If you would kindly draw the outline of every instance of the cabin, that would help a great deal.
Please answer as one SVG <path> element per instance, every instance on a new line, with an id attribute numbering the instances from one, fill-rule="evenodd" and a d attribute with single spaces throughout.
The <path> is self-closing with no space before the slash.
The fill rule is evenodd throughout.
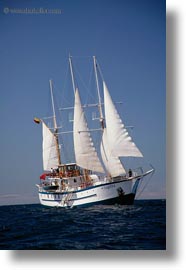
<path id="1" fill-rule="evenodd" d="M 59 174 L 60 179 L 62 177 L 73 177 L 83 175 L 83 171 L 82 170 L 76 163 L 70 163 L 66 164 L 63 164 L 58 166 Z"/>
<path id="2" fill-rule="evenodd" d="M 96 175 L 92 174 L 92 171 L 83 169 L 80 167 L 75 163 L 69 163 L 67 164 L 63 164 L 59 165 L 57 169 L 53 169 L 53 172 L 47 174 L 48 178 L 44 182 L 42 185 L 45 190 L 49 191 L 70 190 L 74 190 L 81 189 L 85 188 L 89 186 L 95 185 L 95 183 L 99 181 L 99 179 Z"/>

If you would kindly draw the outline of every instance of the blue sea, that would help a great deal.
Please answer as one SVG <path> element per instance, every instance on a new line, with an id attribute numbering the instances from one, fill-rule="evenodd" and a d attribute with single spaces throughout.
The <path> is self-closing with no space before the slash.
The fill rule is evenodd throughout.
<path id="1" fill-rule="evenodd" d="M 0 206 L 0 249 L 3 250 L 166 250 L 166 200 L 138 200 L 131 206 L 121 206 L 117 205 L 109 206 L 93 206 L 81 208 L 64 209 L 60 208 L 48 208 L 37 204 L 4 206 Z"/>

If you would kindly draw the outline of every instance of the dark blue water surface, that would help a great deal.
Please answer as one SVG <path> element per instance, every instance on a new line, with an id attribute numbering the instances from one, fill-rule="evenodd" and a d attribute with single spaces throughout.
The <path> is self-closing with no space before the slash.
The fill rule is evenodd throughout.
<path id="1" fill-rule="evenodd" d="M 61 209 L 63 208 L 47 208 L 38 204 L 26 205 L 0 206 L 0 249 L 11 250 L 35 250 L 39 249 L 46 250 L 127 250 L 162 250 L 166 249 L 166 200 L 141 200 L 135 202 L 133 206 L 94 206 L 83 208 Z"/>

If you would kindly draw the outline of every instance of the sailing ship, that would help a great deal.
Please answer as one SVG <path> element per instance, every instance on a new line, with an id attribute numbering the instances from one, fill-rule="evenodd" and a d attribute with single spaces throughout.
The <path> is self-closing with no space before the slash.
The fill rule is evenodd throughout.
<path id="1" fill-rule="evenodd" d="M 140 182 L 144 177 L 153 173 L 154 167 L 144 173 L 142 168 L 139 170 L 131 169 L 127 170 L 121 161 L 121 157 L 144 157 L 129 134 L 126 127 L 122 121 L 103 78 L 102 82 L 104 101 L 101 100 L 100 87 L 100 82 L 98 79 L 98 72 L 101 72 L 96 57 L 93 55 L 93 65 L 98 98 L 97 106 L 99 113 L 100 127 L 97 132 L 101 132 L 100 149 L 96 149 L 92 136 L 92 130 L 89 129 L 85 114 L 84 106 L 82 104 L 79 91 L 75 84 L 72 58 L 70 55 L 69 60 L 74 95 L 73 122 L 73 141 L 75 160 L 73 163 L 63 163 L 61 159 L 61 149 L 59 141 L 59 132 L 56 119 L 56 115 L 53 94 L 53 83 L 50 79 L 50 87 L 53 115 L 53 129 L 49 128 L 43 119 L 37 118 L 33 119 L 37 123 L 42 123 L 43 143 L 43 173 L 40 177 L 40 184 L 37 184 L 39 196 L 41 204 L 46 206 L 71 208 L 75 206 L 82 206 L 96 204 L 114 204 L 129 205 L 133 204 Z"/>

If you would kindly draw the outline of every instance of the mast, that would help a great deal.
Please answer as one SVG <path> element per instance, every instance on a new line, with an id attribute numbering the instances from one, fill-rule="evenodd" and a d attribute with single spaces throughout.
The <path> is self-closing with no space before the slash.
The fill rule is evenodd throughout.
<path id="1" fill-rule="evenodd" d="M 57 153 L 58 163 L 60 166 L 61 162 L 61 158 L 59 146 L 58 133 L 57 123 L 56 118 L 55 108 L 54 104 L 53 89 L 53 84 L 51 78 L 49 81 L 50 86 L 51 98 L 52 103 L 53 117 L 54 130 L 54 134 L 56 146 Z"/>
<path id="2" fill-rule="evenodd" d="M 99 85 L 98 79 L 97 68 L 96 58 L 97 57 L 93 56 L 94 67 L 96 82 L 97 91 L 98 95 L 98 108 L 100 116 L 100 120 L 101 128 L 104 129 L 104 121 L 102 109 L 101 102 L 100 90 Z"/>
<path id="3" fill-rule="evenodd" d="M 73 88 L 74 94 L 74 96 L 76 91 L 75 84 L 74 75 L 72 65 L 72 59 L 70 58 L 72 58 L 69 54 L 69 59 L 70 69 L 72 81 Z"/>
<path id="4" fill-rule="evenodd" d="M 85 115 L 81 101 L 78 89 L 75 84 L 73 69 L 72 62 L 72 58 L 73 57 L 69 56 L 69 60 L 71 75 L 74 94 L 75 99 L 74 104 L 74 112 L 73 131 L 74 149 L 76 162 L 78 166 L 80 166 L 83 170 L 84 179 L 85 181 L 89 181 L 89 171 L 92 171 L 91 170 L 103 173 L 104 171 L 99 159 L 95 148 L 93 142 L 87 123 Z"/>
<path id="5" fill-rule="evenodd" d="M 56 117 L 54 104 L 53 89 L 53 84 L 51 78 L 49 81 L 50 86 L 51 98 L 52 103 L 53 117 L 53 121 L 55 133 L 57 133 L 56 130 L 57 130 L 57 126 Z"/>

